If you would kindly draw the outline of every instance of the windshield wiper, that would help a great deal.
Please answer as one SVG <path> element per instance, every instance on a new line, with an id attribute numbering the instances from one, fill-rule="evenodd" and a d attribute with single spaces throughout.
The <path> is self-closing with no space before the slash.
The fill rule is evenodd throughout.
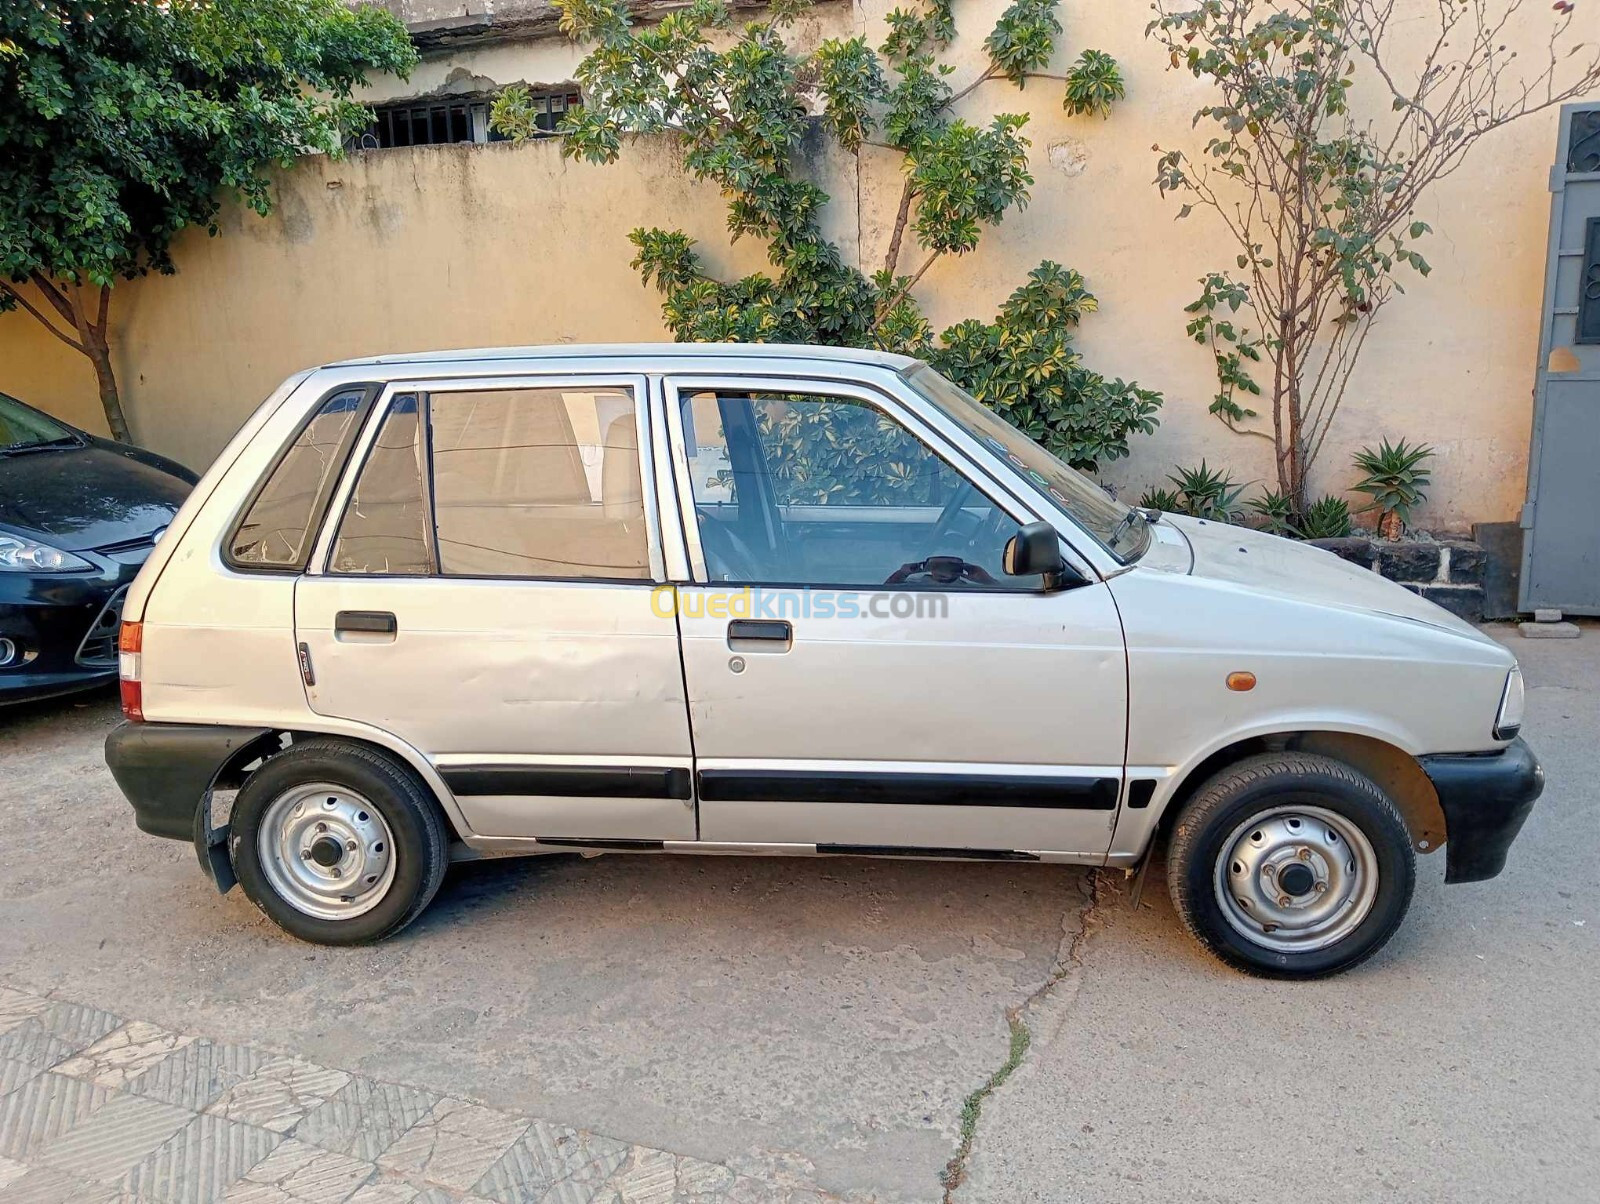
<path id="1" fill-rule="evenodd" d="M 1114 547 L 1122 536 L 1130 530 L 1136 521 L 1142 522 L 1147 525 L 1152 521 L 1152 515 L 1141 508 L 1135 507 L 1130 507 L 1125 515 L 1121 518 L 1113 528 L 1108 539 L 1108 544 Z M 1153 516 L 1159 518 L 1159 511 Z"/>
<path id="2" fill-rule="evenodd" d="M 14 444 L 0 447 L 0 455 L 15 455 L 38 451 L 57 449 L 69 446 L 82 446 L 82 440 L 76 436 L 70 434 L 54 439 L 35 443 L 23 444 Z"/>

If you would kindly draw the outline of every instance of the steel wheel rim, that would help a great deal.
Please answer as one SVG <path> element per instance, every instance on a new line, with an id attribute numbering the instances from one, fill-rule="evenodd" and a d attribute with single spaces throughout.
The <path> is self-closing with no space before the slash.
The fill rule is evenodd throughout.
<path id="1" fill-rule="evenodd" d="M 1324 949 L 1348 937 L 1367 919 L 1376 900 L 1379 883 L 1378 858 L 1369 839 L 1351 820 L 1331 810 L 1313 806 L 1284 805 L 1260 812 L 1235 828 L 1223 843 L 1214 874 L 1215 895 L 1224 919 L 1234 931 L 1252 943 L 1276 952 L 1301 953 Z"/>
<path id="2" fill-rule="evenodd" d="M 393 835 L 381 813 L 362 795 L 346 787 L 329 783 L 310 783 L 283 792 L 267 806 L 258 834 L 258 853 L 263 872 L 273 889 L 294 909 L 312 918 L 341 921 L 363 915 L 378 905 L 387 894 L 396 874 Z"/>

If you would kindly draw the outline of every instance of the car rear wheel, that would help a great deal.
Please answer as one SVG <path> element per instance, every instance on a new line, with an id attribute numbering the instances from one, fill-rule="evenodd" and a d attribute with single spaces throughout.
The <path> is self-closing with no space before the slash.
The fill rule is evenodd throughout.
<path id="1" fill-rule="evenodd" d="M 1376 953 L 1396 931 L 1408 909 L 1414 888 L 1415 868 L 1410 836 L 1396 806 L 1371 780 L 1343 763 L 1315 754 L 1285 753 L 1252 758 L 1225 769 L 1202 786 L 1179 815 L 1168 850 L 1168 881 L 1174 906 L 1191 934 L 1226 963 L 1256 975 L 1284 978 L 1315 978 L 1347 970 Z"/>
<path id="2" fill-rule="evenodd" d="M 297 742 L 254 772 L 237 795 L 230 823 L 229 848 L 236 876 L 248 897 L 273 921 L 290 934 L 314 943 L 341 945 L 375 942 L 400 930 L 422 912 L 439 888 L 448 861 L 445 823 L 434 800 L 406 766 L 375 750 L 332 740 L 314 739 Z"/>

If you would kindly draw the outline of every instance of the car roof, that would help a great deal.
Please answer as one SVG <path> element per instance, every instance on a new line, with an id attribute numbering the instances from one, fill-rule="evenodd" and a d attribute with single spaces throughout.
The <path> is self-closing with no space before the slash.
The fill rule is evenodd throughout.
<path id="1" fill-rule="evenodd" d="M 378 365 L 386 366 L 482 360 L 547 360 L 600 359 L 609 361 L 724 358 L 731 359 L 778 359 L 812 363 L 843 363 L 878 367 L 900 372 L 920 362 L 910 357 L 874 350 L 774 343 L 752 344 L 647 342 L 627 344 L 580 344 L 464 349 L 391 354 L 337 361 L 323 367 L 338 368 Z"/>

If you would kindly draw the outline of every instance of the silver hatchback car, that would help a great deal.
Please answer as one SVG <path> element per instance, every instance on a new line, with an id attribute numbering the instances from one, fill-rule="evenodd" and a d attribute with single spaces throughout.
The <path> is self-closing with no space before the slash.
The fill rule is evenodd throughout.
<path id="1" fill-rule="evenodd" d="M 235 884 L 294 936 L 339 945 L 392 935 L 428 905 L 450 860 L 573 851 L 926 857 L 1140 868 L 1165 837 L 1172 897 L 1185 924 L 1220 958 L 1253 973 L 1306 978 L 1345 969 L 1374 953 L 1401 923 L 1414 887 L 1414 854 L 1445 848 L 1448 882 L 1496 875 L 1543 782 L 1521 739 L 1522 678 L 1507 649 L 1412 593 L 1317 549 L 1225 525 L 1150 514 L 1121 505 L 922 363 L 893 355 L 803 347 L 666 345 L 467 351 L 346 362 L 293 376 L 260 407 L 198 485 L 128 593 L 120 642 L 124 723 L 107 741 L 107 759 L 145 832 L 190 841 L 219 889 Z"/>

